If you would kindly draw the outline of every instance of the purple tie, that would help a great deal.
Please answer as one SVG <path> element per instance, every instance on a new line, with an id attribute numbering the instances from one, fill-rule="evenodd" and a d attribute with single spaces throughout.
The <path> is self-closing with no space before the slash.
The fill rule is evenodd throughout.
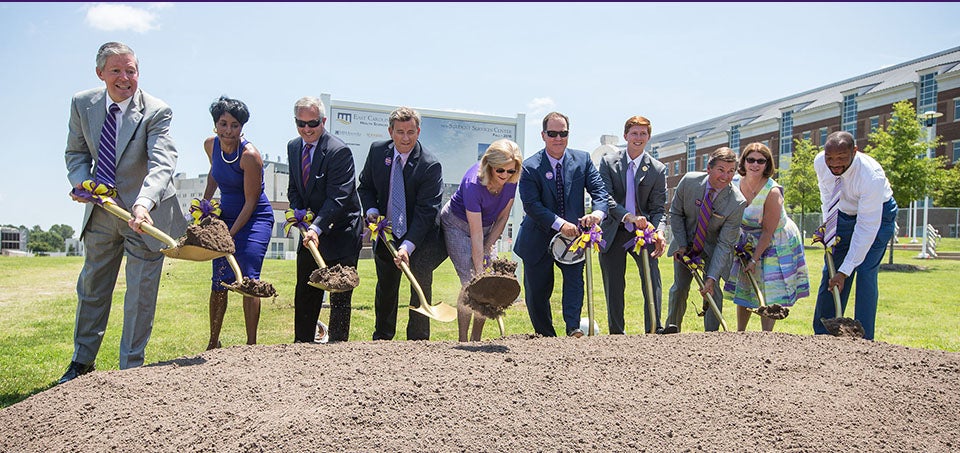
<path id="1" fill-rule="evenodd" d="M 692 248 L 695 253 L 701 253 L 704 249 L 705 239 L 708 221 L 712 213 L 712 206 L 715 189 L 710 188 L 701 204 L 701 209 L 698 218 L 698 222 Z"/>
<path id="2" fill-rule="evenodd" d="M 116 186 L 116 152 L 117 130 L 116 114 L 120 111 L 120 107 L 115 103 L 111 103 L 108 114 L 103 125 L 100 138 L 96 176 L 96 180 L 114 187 Z"/>
<path id="3" fill-rule="evenodd" d="M 314 146 L 309 143 L 304 146 L 304 148 L 302 152 L 301 163 L 302 176 L 304 191 L 308 191 L 308 184 L 310 180 L 311 160 L 310 151 Z"/>
<path id="4" fill-rule="evenodd" d="M 630 161 L 626 178 L 626 190 L 625 209 L 631 214 L 636 215 L 635 175 L 635 162 Z M 631 222 L 625 225 L 627 231 L 633 232 L 635 228 L 634 224 Z"/>
<path id="5" fill-rule="evenodd" d="M 555 169 L 555 176 L 557 196 L 558 206 L 558 214 L 560 218 L 565 218 L 565 208 L 564 189 L 562 171 L 562 166 L 560 162 L 557 162 Z"/>

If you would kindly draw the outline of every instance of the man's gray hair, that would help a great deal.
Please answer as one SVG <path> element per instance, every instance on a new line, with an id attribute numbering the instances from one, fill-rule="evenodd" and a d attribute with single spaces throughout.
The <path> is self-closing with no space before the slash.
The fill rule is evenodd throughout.
<path id="1" fill-rule="evenodd" d="M 103 70 L 105 66 L 107 58 L 114 55 L 124 55 L 128 54 L 133 56 L 138 69 L 139 67 L 139 62 L 133 50 L 125 44 L 118 42 L 107 42 L 99 48 L 96 58 L 97 70 Z"/>
<path id="2" fill-rule="evenodd" d="M 323 103 L 319 98 L 311 96 L 305 96 L 296 101 L 294 108 L 295 116 L 300 109 L 307 109 L 316 108 L 319 112 L 319 119 L 323 119 L 326 118 L 325 113 L 325 107 Z"/>

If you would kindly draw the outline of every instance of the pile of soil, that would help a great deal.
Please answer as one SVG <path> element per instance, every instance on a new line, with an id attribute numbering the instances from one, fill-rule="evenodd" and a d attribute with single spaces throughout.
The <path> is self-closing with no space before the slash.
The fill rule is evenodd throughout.
<path id="1" fill-rule="evenodd" d="M 778 304 L 764 306 L 757 309 L 757 313 L 762 316 L 772 319 L 777 320 L 785 319 L 789 314 L 789 308 Z"/>
<path id="2" fill-rule="evenodd" d="M 828 319 L 821 319 L 822 324 L 827 331 L 834 335 L 856 338 L 863 338 L 865 331 L 860 321 L 852 318 L 832 318 Z"/>
<path id="3" fill-rule="evenodd" d="M 226 285 L 228 288 L 239 291 L 245 294 L 256 297 L 276 297 L 277 293 L 273 285 L 265 281 L 253 279 L 245 276 L 242 281 L 237 284 L 230 284 Z"/>
<path id="4" fill-rule="evenodd" d="M 0 411 L 0 451 L 37 452 L 60 451 L 563 451 L 957 451 L 960 447 L 960 354 L 910 348 L 847 338 L 758 332 L 544 338 L 519 335 L 476 343 L 391 341 L 237 346 L 125 371 L 96 371 L 36 395 Z"/>
<path id="5" fill-rule="evenodd" d="M 178 239 L 178 247 L 189 246 L 197 246 L 205 249 L 228 253 L 230 254 L 235 253 L 235 245 L 228 228 L 222 220 L 214 218 L 205 218 L 199 225 L 195 224 L 188 225 L 185 235 Z"/>
<path id="6" fill-rule="evenodd" d="M 313 271 L 310 276 L 309 281 L 323 288 L 330 289 L 334 291 L 346 291 L 356 288 L 360 282 L 359 276 L 356 268 L 337 264 L 331 267 L 319 268 Z"/>
<path id="7" fill-rule="evenodd" d="M 473 277 L 459 294 L 458 304 L 464 304 L 485 317 L 490 318 L 496 318 L 502 315 L 506 309 L 516 301 L 520 292 L 519 282 L 515 274 L 518 263 L 505 259 L 497 259 L 492 262 L 490 267 L 480 274 Z"/>

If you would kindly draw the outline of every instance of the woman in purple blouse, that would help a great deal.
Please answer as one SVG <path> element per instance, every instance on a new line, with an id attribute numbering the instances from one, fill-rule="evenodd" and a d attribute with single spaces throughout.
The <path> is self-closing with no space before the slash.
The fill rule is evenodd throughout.
<path id="1" fill-rule="evenodd" d="M 441 218 L 448 254 L 458 274 L 462 286 L 466 285 L 474 275 L 483 272 L 485 255 L 495 259 L 493 247 L 503 232 L 514 201 L 522 163 L 522 154 L 517 143 L 507 139 L 500 139 L 491 144 L 478 163 L 467 170 L 458 189 L 441 211 Z M 459 341 L 467 341 L 471 316 L 474 320 L 471 341 L 480 341 L 485 318 L 463 304 L 458 304 Z"/>

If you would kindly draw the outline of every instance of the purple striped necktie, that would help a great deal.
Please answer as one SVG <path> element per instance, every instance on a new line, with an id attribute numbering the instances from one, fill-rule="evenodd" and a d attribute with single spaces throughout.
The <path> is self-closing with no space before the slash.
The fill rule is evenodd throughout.
<path id="1" fill-rule="evenodd" d="M 713 200 L 716 189 L 710 188 L 701 204 L 701 209 L 698 218 L 697 227 L 692 247 L 694 252 L 699 253 L 704 250 L 705 239 L 708 221 L 712 213 Z"/>
<path id="2" fill-rule="evenodd" d="M 120 107 L 115 103 L 111 103 L 101 133 L 99 145 L 97 168 L 95 178 L 99 181 L 110 185 L 116 188 L 116 155 L 117 127 L 116 114 L 120 111 Z"/>
<path id="3" fill-rule="evenodd" d="M 310 154 L 310 150 L 314 147 L 309 143 L 304 146 L 304 148 L 302 152 L 301 163 L 302 178 L 304 190 L 308 190 L 308 184 L 310 180 L 311 158 Z"/>
<path id="4" fill-rule="evenodd" d="M 837 177 L 828 207 L 828 215 L 825 222 L 824 242 L 825 246 L 831 246 L 836 236 L 838 215 L 839 211 L 839 205 L 842 183 L 842 179 Z"/>
<path id="5" fill-rule="evenodd" d="M 625 209 L 631 214 L 636 215 L 636 197 L 635 193 L 636 189 L 635 178 L 635 165 L 633 161 L 630 161 L 626 178 L 626 188 Z M 627 223 L 625 227 L 627 231 L 633 232 L 635 228 L 634 223 Z"/>

